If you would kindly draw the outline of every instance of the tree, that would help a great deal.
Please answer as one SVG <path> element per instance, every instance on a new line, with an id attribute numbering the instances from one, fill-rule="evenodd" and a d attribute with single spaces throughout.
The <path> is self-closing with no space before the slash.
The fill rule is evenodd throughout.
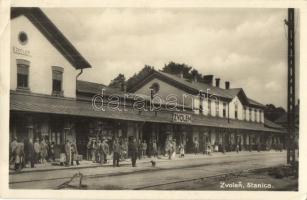
<path id="1" fill-rule="evenodd" d="M 124 91 L 126 86 L 126 80 L 124 75 L 120 73 L 119 75 L 110 82 L 109 87 L 114 88 L 119 90 Z"/>
<path id="2" fill-rule="evenodd" d="M 127 89 L 128 91 L 137 83 L 145 77 L 154 71 L 154 67 L 153 66 L 145 65 L 143 69 L 139 72 L 138 73 L 133 75 L 132 77 L 128 79 L 126 83 L 127 83 Z"/>
<path id="3" fill-rule="evenodd" d="M 172 74 L 177 75 L 181 73 L 182 73 L 184 78 L 189 80 L 192 81 L 195 77 L 196 79 L 196 80 L 201 82 L 203 81 L 202 78 L 204 76 L 191 66 L 188 65 L 184 63 L 181 64 L 171 61 L 167 65 L 166 64 L 162 70 L 164 72 Z"/>
<path id="4" fill-rule="evenodd" d="M 183 63 L 183 64 L 176 63 L 171 61 L 171 63 L 170 61 L 167 65 L 166 64 L 162 70 L 164 72 L 177 75 L 178 74 L 182 73 L 184 75 L 182 76 L 189 79 L 191 78 L 191 74 L 189 73 L 192 68 L 192 67 L 187 65 Z"/>
<path id="5" fill-rule="evenodd" d="M 281 107 L 276 107 L 275 105 L 271 104 L 267 104 L 265 109 L 264 110 L 264 114 L 265 118 L 270 119 L 268 120 L 274 121 L 278 119 L 280 117 L 286 113 L 285 109 Z"/>

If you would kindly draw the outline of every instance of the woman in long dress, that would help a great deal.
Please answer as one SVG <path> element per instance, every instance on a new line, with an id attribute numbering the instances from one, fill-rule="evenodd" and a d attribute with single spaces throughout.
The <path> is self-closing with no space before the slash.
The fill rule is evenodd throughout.
<path id="1" fill-rule="evenodd" d="M 176 140 L 173 140 L 172 145 L 172 158 L 173 160 L 176 156 Z"/>

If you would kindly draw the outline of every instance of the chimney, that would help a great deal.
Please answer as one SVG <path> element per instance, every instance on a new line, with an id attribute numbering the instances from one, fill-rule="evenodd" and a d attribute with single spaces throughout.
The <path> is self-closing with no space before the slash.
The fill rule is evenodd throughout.
<path id="1" fill-rule="evenodd" d="M 215 79 L 216 83 L 216 87 L 220 87 L 220 78 L 217 78 Z"/>
<path id="2" fill-rule="evenodd" d="M 230 89 L 230 83 L 231 82 L 227 81 L 225 83 L 225 89 Z"/>
<path id="3" fill-rule="evenodd" d="M 203 78 L 203 82 L 210 85 L 213 85 L 213 75 L 204 75 Z"/>

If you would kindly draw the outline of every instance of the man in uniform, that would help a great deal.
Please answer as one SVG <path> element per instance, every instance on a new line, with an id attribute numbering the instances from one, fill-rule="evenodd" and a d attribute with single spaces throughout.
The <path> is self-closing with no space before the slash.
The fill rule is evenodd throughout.
<path id="1" fill-rule="evenodd" d="M 128 149 L 129 155 L 130 153 L 132 163 L 132 167 L 136 167 L 136 161 L 138 154 L 138 146 L 137 142 L 135 138 L 132 138 L 132 140 L 129 144 Z"/>

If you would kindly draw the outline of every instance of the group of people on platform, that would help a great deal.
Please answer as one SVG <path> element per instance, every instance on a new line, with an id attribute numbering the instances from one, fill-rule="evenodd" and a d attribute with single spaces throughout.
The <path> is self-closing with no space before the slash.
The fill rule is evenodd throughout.
<path id="1" fill-rule="evenodd" d="M 10 164 L 13 164 L 16 171 L 20 171 L 22 168 L 26 167 L 27 164 L 29 164 L 31 168 L 35 168 L 35 164 L 41 163 L 45 163 L 48 161 L 55 160 L 54 147 L 54 142 L 49 142 L 48 138 L 41 138 L 43 139 L 36 138 L 34 143 L 32 138 L 22 140 L 15 137 L 11 140 L 10 147 Z"/>
<path id="2" fill-rule="evenodd" d="M 129 158 L 131 159 L 132 165 L 135 168 L 137 158 L 142 159 L 146 157 L 154 157 L 158 158 L 158 145 L 156 140 L 154 139 L 148 141 L 131 137 L 129 142 L 127 138 L 117 137 L 110 139 L 103 137 L 98 139 L 94 138 L 89 139 L 87 146 L 87 160 L 90 160 L 95 163 L 103 164 L 107 163 L 108 155 L 113 161 L 113 167 L 118 167 L 120 162 Z M 32 138 L 21 140 L 14 137 L 10 145 L 10 164 L 14 164 L 14 168 L 17 172 L 28 165 L 33 169 L 37 163 L 55 162 L 55 142 L 49 142 L 48 137 L 36 138 L 34 143 Z M 69 166 L 74 164 L 79 165 L 83 157 L 78 154 L 78 150 L 75 141 L 66 140 L 65 144 L 60 151 L 60 165 Z M 181 141 L 178 146 L 175 139 L 170 137 L 165 140 L 164 149 L 160 149 L 160 152 L 170 159 L 174 159 L 179 150 L 179 158 L 183 158 L 185 155 L 186 144 Z M 195 154 L 202 153 L 210 156 L 212 152 L 217 150 L 209 141 L 205 142 L 200 151 L 200 146 L 199 141 L 195 138 L 192 144 L 189 148 Z M 282 144 L 278 145 L 272 145 L 273 148 L 281 151 L 283 148 Z M 237 144 L 232 148 L 237 152 L 241 151 L 241 146 Z M 225 145 L 217 148 L 225 154 L 226 150 Z M 256 150 L 260 151 L 261 147 L 259 144 Z M 246 150 L 251 150 L 251 146 L 250 148 Z"/>
<path id="3" fill-rule="evenodd" d="M 146 141 L 137 140 L 133 136 L 128 142 L 128 139 L 120 137 L 120 138 L 116 137 L 111 140 L 104 137 L 101 139 L 97 139 L 95 138 L 89 139 L 87 146 L 87 160 L 92 160 L 93 163 L 98 163 L 103 164 L 107 163 L 108 155 L 112 155 L 113 161 L 113 167 L 118 167 L 120 161 L 130 158 L 132 162 L 132 166 L 135 167 L 137 158 L 142 159 L 147 156 L 149 157 L 153 156 L 157 158 L 158 154 L 157 144 L 155 140 L 154 140 L 148 144 Z"/>
<path id="4" fill-rule="evenodd" d="M 74 165 L 74 161 L 76 162 L 76 166 L 77 165 L 81 164 L 79 162 L 82 158 L 79 156 L 77 146 L 75 142 L 68 140 L 66 140 L 66 142 L 64 146 L 64 151 L 63 149 L 61 150 L 60 159 L 60 165 L 69 166 L 71 165 L 72 166 Z"/>

